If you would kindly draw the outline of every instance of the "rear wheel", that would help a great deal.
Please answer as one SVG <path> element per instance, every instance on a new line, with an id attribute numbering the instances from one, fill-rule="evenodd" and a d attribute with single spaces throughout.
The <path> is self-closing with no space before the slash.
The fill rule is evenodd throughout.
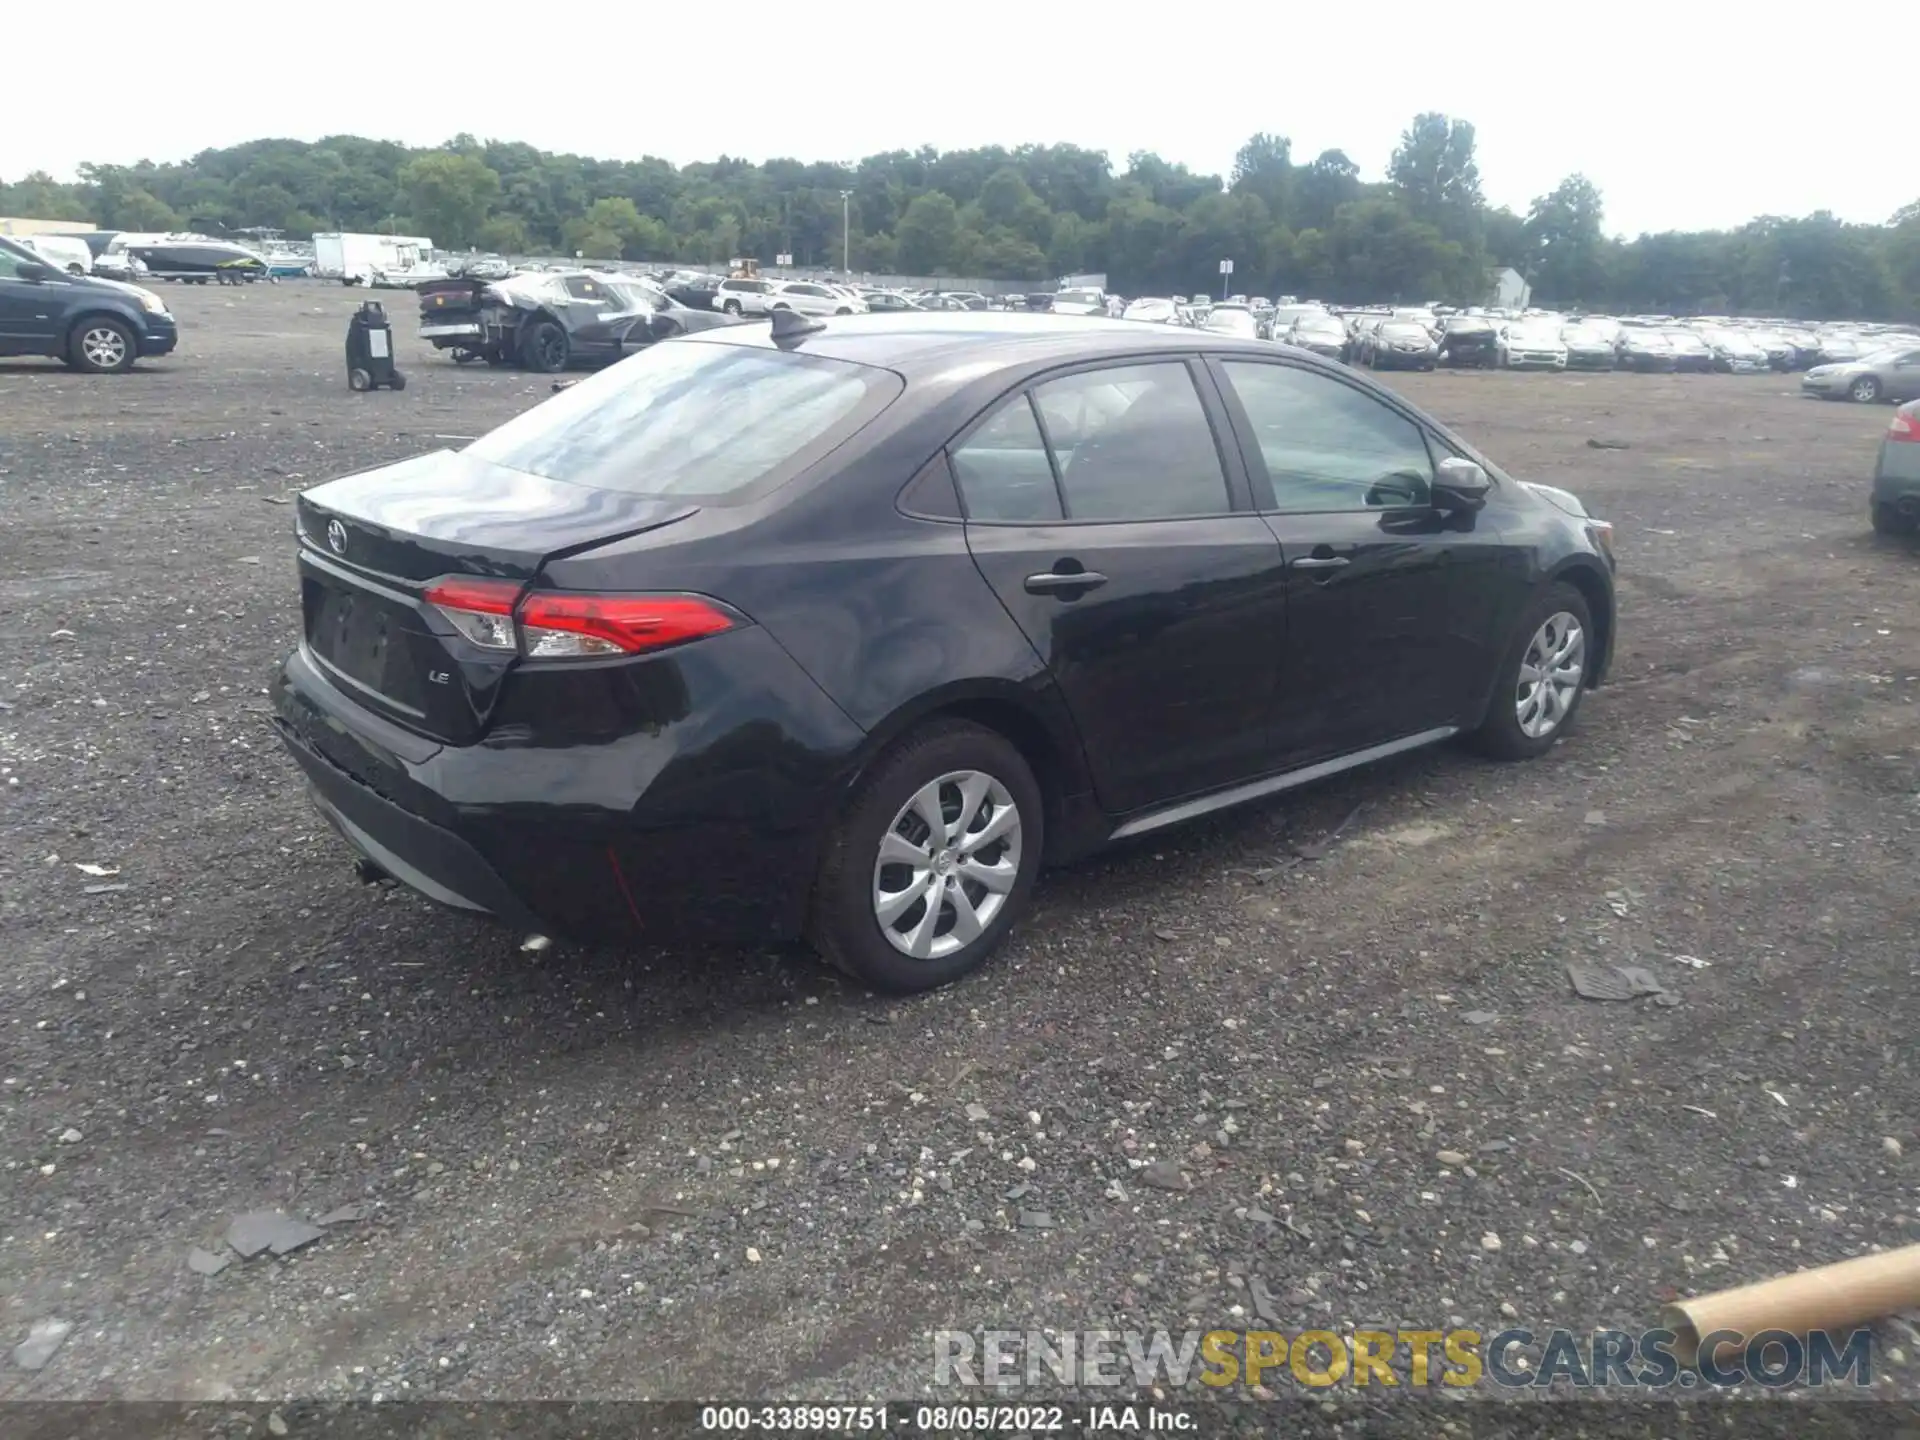
<path id="1" fill-rule="evenodd" d="M 1871 507 L 1872 528 L 1877 534 L 1891 536 L 1907 536 L 1913 534 L 1917 528 L 1915 522 L 1903 516 L 1894 506 L 1881 502 L 1874 502 Z"/>
<path id="2" fill-rule="evenodd" d="M 1880 399 L 1882 388 L 1879 379 L 1872 375 L 1863 375 L 1854 380 L 1848 388 L 1848 396 L 1853 402 L 1866 404 L 1875 403 Z"/>
<path id="3" fill-rule="evenodd" d="M 76 369 L 89 373 L 122 373 L 131 369 L 137 356 L 137 346 L 131 329 L 119 320 L 103 316 L 95 316 L 82 319 L 69 336 L 68 361 Z"/>
<path id="4" fill-rule="evenodd" d="M 722 308 L 726 314 L 738 317 L 742 314 L 741 302 L 736 299 L 729 298 L 723 302 Z"/>
<path id="5" fill-rule="evenodd" d="M 521 336 L 520 351 L 521 363 L 527 370 L 545 374 L 556 373 L 565 369 L 571 357 L 570 340 L 564 328 L 552 319 L 537 319 L 526 327 Z"/>
<path id="6" fill-rule="evenodd" d="M 1477 748 L 1495 759 L 1531 759 L 1546 752 L 1571 723 L 1581 700 L 1594 651 L 1592 618 L 1585 597 L 1570 584 L 1554 583 L 1527 606 L 1503 664 L 1488 714 L 1472 738 Z"/>
<path id="7" fill-rule="evenodd" d="M 814 894 L 808 937 L 829 962 L 877 990 L 905 995 L 949 983 L 979 966 L 995 949 L 1027 904 L 1042 851 L 1044 822 L 1040 789 L 1021 753 L 1000 734 L 966 722 L 946 720 L 914 733 L 885 754 L 862 781 L 829 841 Z"/>
<path id="8" fill-rule="evenodd" d="M 349 370 L 348 379 L 349 389 L 355 392 L 365 392 L 370 390 L 372 386 L 372 377 L 370 372 L 365 369 L 356 367 Z"/>

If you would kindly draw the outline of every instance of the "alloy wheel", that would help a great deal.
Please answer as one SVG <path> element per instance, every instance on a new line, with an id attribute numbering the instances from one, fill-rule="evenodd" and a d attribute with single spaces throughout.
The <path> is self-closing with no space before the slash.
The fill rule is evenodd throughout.
<path id="1" fill-rule="evenodd" d="M 1530 739 L 1539 739 L 1555 731 L 1571 712 L 1585 675 L 1585 634 L 1578 617 L 1564 610 L 1550 616 L 1535 633 L 1520 664 L 1515 697 L 1516 716 L 1520 730 Z"/>
<path id="2" fill-rule="evenodd" d="M 118 330 L 107 326 L 97 326 L 86 331 L 81 338 L 81 352 L 89 365 L 100 370 L 111 370 L 124 363 L 127 355 L 127 340 Z"/>
<path id="3" fill-rule="evenodd" d="M 961 770 L 944 774 L 921 787 L 900 809 L 882 837 L 872 876 L 873 913 L 882 933 L 896 950 L 916 960 L 943 959 L 977 940 L 1001 912 L 1020 875 L 1023 839 L 1021 814 L 1004 782 L 981 771 Z"/>

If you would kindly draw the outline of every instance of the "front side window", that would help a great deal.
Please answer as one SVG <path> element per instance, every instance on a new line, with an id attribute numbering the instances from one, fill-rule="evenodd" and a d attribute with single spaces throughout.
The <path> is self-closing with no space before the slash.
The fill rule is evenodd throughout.
<path id="1" fill-rule="evenodd" d="M 1221 365 L 1245 412 L 1273 488 L 1275 510 L 1287 513 L 1338 512 L 1425 505 L 1431 503 L 1432 461 L 1424 438 L 1418 426 L 1379 400 L 1332 377 L 1280 364 L 1226 360 Z"/>
<path id="2" fill-rule="evenodd" d="M 466 454 L 507 468 L 593 488 L 650 496 L 686 496 L 716 501 L 778 477 L 789 478 L 852 435 L 899 394 L 903 383 L 890 372 L 840 361 L 736 345 L 683 340 L 652 347 L 593 376 L 500 426 L 467 447 Z"/>

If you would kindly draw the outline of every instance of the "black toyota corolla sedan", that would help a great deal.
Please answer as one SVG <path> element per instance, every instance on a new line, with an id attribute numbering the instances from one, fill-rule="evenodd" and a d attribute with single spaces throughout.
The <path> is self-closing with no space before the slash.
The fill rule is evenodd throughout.
<path id="1" fill-rule="evenodd" d="M 436 900 L 538 933 L 630 942 L 808 937 L 830 960 L 874 987 L 906 993 L 950 981 L 982 962 L 1026 906 L 1038 867 L 1459 734 L 1497 757 L 1535 757 L 1554 743 L 1607 669 L 1615 623 L 1611 529 L 1566 492 L 1513 480 L 1451 431 L 1357 373 L 1296 349 L 1100 319 L 966 312 L 775 320 L 667 341 L 585 380 L 472 443 L 319 485 L 297 502 L 304 636 L 275 684 L 276 727 L 367 878 L 391 877 Z"/>

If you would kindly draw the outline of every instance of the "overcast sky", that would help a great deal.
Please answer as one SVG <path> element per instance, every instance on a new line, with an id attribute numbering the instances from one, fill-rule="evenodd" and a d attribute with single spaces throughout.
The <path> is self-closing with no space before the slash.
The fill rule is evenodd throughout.
<path id="1" fill-rule="evenodd" d="M 1920 179 L 1902 162 L 1914 132 L 1911 38 L 1723 0 L 1617 0 L 1593 10 L 1491 0 L 1315 6 L 1256 3 L 1156 6 L 1123 0 L 885 4 L 848 0 L 821 8 L 740 0 L 707 9 L 672 7 L 680 23 L 643 19 L 651 7 L 508 5 L 498 0 L 335 11 L 322 4 L 243 7 L 242 25 L 155 25 L 151 6 L 96 0 L 74 24 L 126 46 L 128 87 L 75 90 L 71 65 L 9 65 L 0 179 L 42 168 L 68 179 L 82 161 L 182 160 L 202 149 L 270 135 L 309 139 L 347 131 L 431 146 L 461 131 L 611 159 L 657 154 L 679 164 L 721 155 L 847 160 L 891 148 L 1068 141 L 1123 157 L 1139 148 L 1222 175 L 1247 136 L 1262 129 L 1291 137 L 1297 161 L 1337 146 L 1375 180 L 1412 114 L 1436 108 L 1474 123 L 1486 198 L 1521 211 L 1570 172 L 1583 171 L 1604 192 L 1609 232 L 1731 227 L 1760 214 L 1833 213 L 1876 224 L 1920 196 Z M 13 13 L 8 30 L 33 49 L 31 10 Z"/>

